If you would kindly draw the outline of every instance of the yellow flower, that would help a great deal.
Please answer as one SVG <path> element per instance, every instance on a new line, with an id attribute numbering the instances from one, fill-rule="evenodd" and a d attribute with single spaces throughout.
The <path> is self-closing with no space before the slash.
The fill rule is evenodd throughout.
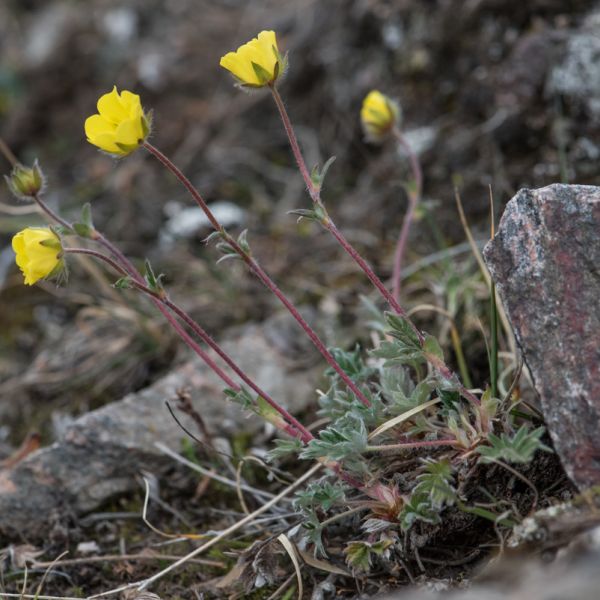
<path id="1" fill-rule="evenodd" d="M 12 247 L 16 255 L 16 263 L 24 275 L 24 284 L 32 285 L 41 279 L 45 278 L 62 269 L 64 263 L 60 257 L 62 249 L 59 237 L 49 228 L 29 228 L 22 230 L 12 237 Z"/>
<path id="2" fill-rule="evenodd" d="M 255 87 L 262 87 L 273 83 L 284 73 L 288 59 L 280 55 L 277 44 L 275 31 L 262 31 L 258 36 L 242 46 L 235 52 L 230 52 L 221 58 L 220 65 L 233 74 L 242 86 Z"/>
<path id="3" fill-rule="evenodd" d="M 366 137 L 372 141 L 381 141 L 385 136 L 400 120 L 400 109 L 397 103 L 378 91 L 373 89 L 365 98 L 363 102 L 360 115 L 362 127 Z"/>
<path id="4" fill-rule="evenodd" d="M 125 156 L 136 150 L 147 137 L 150 130 L 150 119 L 143 111 L 139 96 L 128 91 L 124 90 L 119 94 L 115 85 L 112 91 L 100 97 L 97 104 L 98 113 L 87 118 L 85 122 L 85 131 L 88 141 L 106 152 L 118 156 Z"/>

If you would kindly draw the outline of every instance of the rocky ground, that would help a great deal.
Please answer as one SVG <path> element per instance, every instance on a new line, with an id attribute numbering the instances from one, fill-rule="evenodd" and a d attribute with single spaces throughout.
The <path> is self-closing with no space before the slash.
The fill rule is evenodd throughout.
<path id="1" fill-rule="evenodd" d="M 270 98 L 238 91 L 218 64 L 219 57 L 265 28 L 274 28 L 291 64 L 281 89 L 310 165 L 336 155 L 323 196 L 338 224 L 384 277 L 390 274 L 393 250 L 406 202 L 400 184 L 407 174 L 407 161 L 391 144 L 379 147 L 364 143 L 357 118 L 363 96 L 374 87 L 400 100 L 404 131 L 420 157 L 425 175 L 424 200 L 409 246 L 405 300 L 409 309 L 425 302 L 454 310 L 475 384 L 484 385 L 488 365 L 479 327 L 486 294 L 456 214 L 453 186 L 457 183 L 477 241 L 489 238 L 488 185 L 493 189 L 497 215 L 520 187 L 537 188 L 556 182 L 599 185 L 600 145 L 600 4 L 590 0 L 475 1 L 343 0 L 176 2 L 96 0 L 87 3 L 8 0 L 0 5 L 0 136 L 23 163 L 38 157 L 48 177 L 48 201 L 66 216 L 74 219 L 84 202 L 92 202 L 96 225 L 135 259 L 147 257 L 166 274 L 171 293 L 216 336 L 236 345 L 240 339 L 269 340 L 283 366 L 282 391 L 288 384 L 308 416 L 314 411 L 310 390 L 319 385 L 322 365 L 287 320 L 273 324 L 278 304 L 235 264 L 214 265 L 215 251 L 201 244 L 208 231 L 175 181 L 142 152 L 116 164 L 84 141 L 83 120 L 95 111 L 96 98 L 114 85 L 140 93 L 145 107 L 154 111 L 153 142 L 176 160 L 233 229 L 249 228 L 253 250 L 285 290 L 301 304 L 317 309 L 324 338 L 343 347 L 366 337 L 357 295 L 370 292 L 366 283 L 327 235 L 285 213 L 308 202 Z M 112 280 L 87 261 L 74 266 L 68 287 L 25 288 L 13 264 L 10 237 L 19 228 L 42 220 L 4 190 L 0 197 L 0 459 L 13 460 L 20 445 L 26 453 L 41 444 L 48 456 L 82 429 L 77 417 L 105 423 L 112 460 L 120 461 L 130 442 L 116 443 L 109 412 L 85 414 L 144 389 L 154 390 L 187 372 L 189 357 L 148 305 L 111 287 Z M 67 546 L 77 558 L 113 554 L 172 553 L 139 519 L 144 490 L 132 471 L 112 481 L 109 467 L 101 468 L 107 485 L 91 480 L 69 489 L 70 501 L 53 492 L 19 524 L 19 505 L 0 515 L 6 588 L 21 580 L 26 564 L 37 574 L 48 569 L 39 557 L 31 563 L 29 553 L 44 549 L 43 561 L 51 561 Z M 146 446 L 140 459 L 162 485 L 151 520 L 170 532 L 222 529 L 239 517 L 235 492 L 206 491 L 207 481 Z M 78 596 L 153 574 L 167 560 L 144 558 L 101 565 L 92 561 L 56 567 L 43 588 L 49 593 Z M 179 579 L 170 579 L 166 597 L 196 598 L 215 589 L 210 582 L 232 566 L 229 546 L 214 552 L 209 566 L 188 565 Z M 216 438 L 227 439 L 236 456 L 266 446 L 263 429 L 254 434 L 228 414 L 211 422 Z M 391 569 L 381 579 L 343 584 L 338 592 L 348 598 L 393 586 L 403 578 Z M 418 324 L 450 340 L 445 319 L 418 312 Z M 65 461 L 61 477 L 71 482 L 78 466 L 92 475 L 86 452 Z M 317 598 L 328 597 L 327 581 L 335 574 L 309 575 Z M 247 473 L 251 484 L 276 489 L 259 467 Z M 436 252 L 452 248 L 453 269 L 435 262 Z M 206 385 L 194 374 L 192 386 L 218 396 L 213 382 Z M 266 369 L 260 375 L 274 386 L 274 375 Z M 44 512 L 44 530 L 33 518 Z M 81 447 L 97 444 L 85 434 Z M 176 392 L 162 394 L 176 404 Z M 85 543 L 99 546 L 86 554 Z M 0 471 L 0 491 L 7 480 Z M 459 579 L 462 566 L 451 571 Z"/>

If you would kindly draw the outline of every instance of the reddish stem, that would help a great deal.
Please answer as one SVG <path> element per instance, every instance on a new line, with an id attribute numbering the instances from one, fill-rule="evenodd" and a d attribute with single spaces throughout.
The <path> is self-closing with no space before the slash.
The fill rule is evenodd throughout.
<path id="1" fill-rule="evenodd" d="M 275 85 L 271 84 L 269 87 L 278 110 L 285 130 L 295 159 L 308 190 L 310 196 L 314 203 L 321 205 L 320 195 L 320 191 L 312 180 L 304 159 L 292 124 L 281 96 Z"/>
<path id="2" fill-rule="evenodd" d="M 327 213 L 320 197 L 320 189 L 312 180 L 297 140 L 294 129 L 280 94 L 275 86 L 270 86 L 272 95 L 279 112 L 285 130 L 295 159 L 312 201 L 320 208 L 325 215 L 322 224 L 334 237 L 343 248 L 359 266 L 388 303 L 394 312 L 406 318 L 407 314 L 393 295 L 387 288 L 369 265 L 347 240 L 338 229 Z M 424 339 L 422 334 L 411 321 L 407 319 L 421 343 Z"/>
<path id="3" fill-rule="evenodd" d="M 169 321 L 175 320 L 165 307 L 169 308 L 180 318 L 208 345 L 212 348 L 239 377 L 281 415 L 293 427 L 286 427 L 286 432 L 301 439 L 306 443 L 315 437 L 287 411 L 277 403 L 248 377 L 245 373 L 211 337 L 208 333 L 183 310 L 177 305 L 148 287 L 139 274 L 127 259 L 112 244 L 102 237 L 104 246 L 108 248 L 111 252 L 119 254 L 131 267 L 132 272 L 111 258 L 97 251 L 83 248 L 63 248 L 63 252 L 68 253 L 89 255 L 105 262 L 123 276 L 130 275 L 133 279 L 132 284 L 139 290 L 151 297 L 154 303 L 160 306 L 161 312 L 169 317 Z M 201 349 L 203 360 L 211 361 L 209 366 L 214 369 L 227 385 L 236 391 L 240 391 L 240 386 L 233 382 Z M 177 322 L 177 328 L 179 333 L 180 326 Z"/>
<path id="4" fill-rule="evenodd" d="M 169 170 L 173 173 L 190 193 L 193 198 L 206 215 L 215 230 L 221 233 L 224 239 L 246 264 L 254 275 L 278 298 L 302 328 L 328 363 L 336 372 L 348 387 L 365 406 L 370 406 L 370 401 L 342 369 L 315 332 L 301 315 L 294 305 L 285 295 L 254 258 L 241 248 L 237 241 L 223 228 L 210 209 L 199 192 L 175 164 L 156 148 L 147 142 L 142 145 Z"/>
<path id="5" fill-rule="evenodd" d="M 414 190 L 410 185 L 407 189 L 409 202 L 408 209 L 403 220 L 401 231 L 398 240 L 395 253 L 392 279 L 393 291 L 393 296 L 399 303 L 401 290 L 401 273 L 404 254 L 407 243 L 409 231 L 413 220 L 415 210 L 421 197 L 422 191 L 422 173 L 420 165 L 416 155 L 398 128 L 394 126 L 393 134 L 409 156 L 413 178 Z"/>
<path id="6" fill-rule="evenodd" d="M 351 256 L 388 303 L 394 312 L 406 319 L 422 345 L 426 339 L 414 324 L 393 294 L 389 292 L 383 283 L 368 264 L 346 239 L 338 229 L 327 213 L 320 196 L 320 188 L 315 185 L 311 178 L 298 143 L 297 138 L 281 97 L 276 87 L 273 84 L 270 88 L 276 105 L 278 109 L 295 159 L 313 202 L 325 216 L 320 223 L 331 233 L 347 253 Z M 453 374 L 442 360 L 428 360 L 445 378 L 451 378 Z M 419 192 L 422 186 L 422 174 L 415 155 L 411 153 L 411 162 Z M 476 405 L 480 404 L 480 400 L 460 383 L 458 389 L 463 396 Z"/>
<path id="7" fill-rule="evenodd" d="M 176 314 L 208 345 L 219 355 L 242 380 L 272 407 L 289 423 L 298 431 L 302 433 L 301 440 L 306 443 L 315 437 L 300 422 L 274 400 L 248 377 L 236 364 L 229 356 L 211 337 L 208 333 L 181 308 L 170 300 L 164 299 L 164 304 Z"/>

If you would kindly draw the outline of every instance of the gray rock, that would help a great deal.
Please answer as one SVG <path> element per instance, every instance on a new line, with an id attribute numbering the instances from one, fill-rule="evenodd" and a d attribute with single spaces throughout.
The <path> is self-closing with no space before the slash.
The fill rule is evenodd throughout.
<path id="1" fill-rule="evenodd" d="M 598 432 L 600 411 L 600 187 L 568 185 L 553 185 L 537 190 L 522 190 L 508 203 L 495 238 L 484 248 L 484 255 L 493 277 L 541 399 L 544 415 L 556 449 L 570 478 L 580 488 L 600 484 L 600 439 Z"/>
<path id="2" fill-rule="evenodd" d="M 174 462 L 156 449 L 157 440 L 178 451 L 184 434 L 168 413 L 164 402 L 175 398 L 178 389 L 189 387 L 195 407 L 202 416 L 209 431 L 215 434 L 230 434 L 237 431 L 257 431 L 263 424 L 257 419 L 248 417 L 238 406 L 226 401 L 222 392 L 223 384 L 200 360 L 193 359 L 148 388 L 77 419 L 57 442 L 30 455 L 11 469 L 0 469 L 0 536 L 39 538 L 45 525 L 90 511 L 112 497 L 136 489 L 139 485 L 136 479 L 142 470 L 158 474 Z M 314 398 L 316 375 L 314 363 L 302 366 L 292 359 L 294 348 L 287 352 L 270 340 L 272 319 L 264 324 L 245 327 L 222 344 L 238 364 L 264 388 L 294 412 L 302 408 Z M 194 424 L 181 413 L 178 418 L 193 432 Z"/>
<path id="3" fill-rule="evenodd" d="M 569 39 L 563 61 L 553 69 L 547 83 L 548 89 L 551 94 L 561 94 L 586 107 L 590 115 L 596 122 L 600 122 L 600 10 L 596 10 L 588 15 L 581 28 L 574 34 Z"/>

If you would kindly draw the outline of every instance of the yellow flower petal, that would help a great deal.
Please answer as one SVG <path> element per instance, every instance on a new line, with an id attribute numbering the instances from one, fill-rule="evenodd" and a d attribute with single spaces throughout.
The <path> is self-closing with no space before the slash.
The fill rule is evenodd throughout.
<path id="1" fill-rule="evenodd" d="M 98 113 L 108 121 L 116 125 L 124 119 L 129 117 L 128 111 L 124 106 L 118 93 L 115 85 L 112 91 L 100 97 L 97 103 Z"/>
<path id="2" fill-rule="evenodd" d="M 245 83 L 258 83 L 258 80 L 250 63 L 244 60 L 235 52 L 230 52 L 221 58 L 220 62 L 220 66 L 230 71 L 236 78 Z"/>
<path id="3" fill-rule="evenodd" d="M 109 133 L 114 130 L 114 126 L 110 123 L 103 117 L 97 114 L 91 116 L 87 118 L 85 122 L 84 127 L 85 132 L 88 139 L 92 139 L 101 134 L 105 133 Z"/>
<path id="4" fill-rule="evenodd" d="M 114 132 L 107 133 L 99 134 L 92 140 L 87 140 L 91 142 L 91 143 L 107 153 L 119 155 L 125 155 L 122 149 L 119 148 L 116 143 L 116 137 Z"/>
<path id="5" fill-rule="evenodd" d="M 62 263 L 59 255 L 61 251 L 60 240 L 56 234 L 49 228 L 27 228 L 13 235 L 12 246 L 16 256 L 16 262 L 24 276 L 25 285 L 31 285 L 53 273 Z"/>
<path id="6" fill-rule="evenodd" d="M 274 31 L 262 31 L 257 37 L 238 48 L 236 52 L 230 52 L 221 58 L 220 65 L 229 71 L 244 84 L 254 86 L 262 86 L 273 82 L 282 74 L 283 69 L 279 62 L 276 35 Z M 265 77 L 259 77 L 252 63 L 259 67 L 264 73 Z"/>
<path id="7" fill-rule="evenodd" d="M 115 136 L 115 143 L 129 146 L 134 145 L 138 145 L 144 136 L 140 118 L 133 118 L 121 122 L 117 128 Z"/>
<path id="8" fill-rule="evenodd" d="M 392 100 L 377 90 L 373 90 L 364 99 L 360 114 L 361 122 L 362 126 L 367 138 L 373 141 L 379 141 L 384 138 L 399 120 L 400 114 L 399 106 Z"/>
<path id="9" fill-rule="evenodd" d="M 149 121 L 143 111 L 139 95 L 124 90 L 119 94 L 115 85 L 112 91 L 102 96 L 97 102 L 99 114 L 91 116 L 86 120 L 84 127 L 87 139 L 90 143 L 111 154 L 118 156 L 125 156 L 137 149 L 149 134 Z"/>

